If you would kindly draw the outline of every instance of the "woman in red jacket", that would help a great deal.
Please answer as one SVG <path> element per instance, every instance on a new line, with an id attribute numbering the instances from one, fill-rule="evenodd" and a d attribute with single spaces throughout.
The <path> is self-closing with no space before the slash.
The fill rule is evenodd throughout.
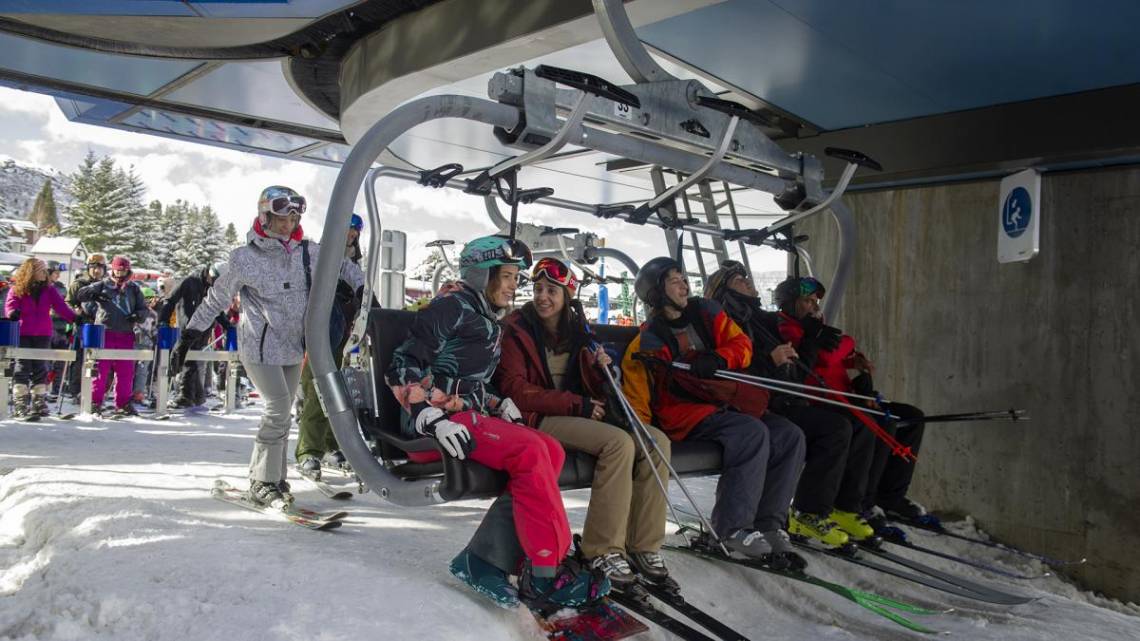
<path id="1" fill-rule="evenodd" d="M 52 310 L 68 322 L 74 321 L 76 315 L 67 305 L 57 290 L 48 283 L 48 269 L 45 261 L 35 258 L 25 260 L 14 274 L 12 287 L 8 291 L 4 307 L 5 318 L 19 321 L 19 347 L 46 349 L 50 348 L 53 326 L 50 314 Z M 19 359 L 16 364 L 13 382 L 14 417 L 27 417 L 34 419 L 47 414 L 46 387 L 48 368 L 48 361 L 41 360 Z M 28 406 L 29 385 L 31 386 L 31 407 Z"/>
<path id="2" fill-rule="evenodd" d="M 534 300 L 505 318 L 502 357 L 493 379 L 501 394 L 514 400 L 529 425 L 555 437 L 564 445 L 596 457 L 591 496 L 582 539 L 582 553 L 596 570 L 604 572 L 617 587 L 637 581 L 635 572 L 656 583 L 667 580 L 668 572 L 659 553 L 665 534 L 666 501 L 654 477 L 654 471 L 629 432 L 611 423 L 622 423 L 620 408 L 606 406 L 605 380 L 597 368 L 609 366 L 612 359 L 588 337 L 580 305 L 573 299 L 579 283 L 568 265 L 554 258 L 542 258 L 533 268 Z M 668 457 L 671 442 L 659 429 L 648 427 L 662 452 Z M 667 468 L 654 450 L 652 463 L 661 479 L 668 482 Z"/>

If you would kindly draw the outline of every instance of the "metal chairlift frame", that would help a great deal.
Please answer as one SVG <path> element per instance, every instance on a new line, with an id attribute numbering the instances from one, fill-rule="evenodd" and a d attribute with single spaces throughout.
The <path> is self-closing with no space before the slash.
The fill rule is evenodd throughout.
<path id="1" fill-rule="evenodd" d="M 441 118 L 457 118 L 492 126 L 504 144 L 530 151 L 553 140 L 643 162 L 776 194 L 802 194 L 797 208 L 803 216 L 829 207 L 839 222 L 843 241 L 837 275 L 829 291 L 828 304 L 839 304 L 849 267 L 854 225 L 837 189 L 829 196 L 822 190 L 822 165 L 814 156 L 784 152 L 754 123 L 700 103 L 699 97 L 716 97 L 699 82 L 674 80 L 654 63 L 636 37 L 619 0 L 593 0 L 609 44 L 625 68 L 640 83 L 621 88 L 636 96 L 641 105 L 636 108 L 578 90 L 558 89 L 553 81 L 525 69 L 496 74 L 489 83 L 490 100 L 457 95 L 435 95 L 407 102 L 377 121 L 356 143 L 337 176 L 323 232 L 325 238 L 344 238 L 356 197 L 364 183 L 372 228 L 371 256 L 377 256 L 382 228 L 374 183 L 381 178 L 422 179 L 422 173 L 390 167 L 372 168 L 373 162 L 397 138 L 418 125 Z M 349 388 L 332 352 L 326 325 L 344 252 L 344 243 L 329 243 L 314 266 L 305 334 L 317 392 L 341 449 L 363 482 L 379 496 L 401 506 L 441 503 L 438 478 L 404 481 L 375 460 L 363 439 Z M 724 238 L 724 230 L 663 220 L 659 217 L 634 222 Z M 600 216 L 600 206 L 547 196 L 537 202 Z M 440 182 L 451 188 L 467 188 L 466 180 L 451 178 Z M 630 220 L 630 212 L 620 211 L 607 216 Z M 790 224 L 796 213 L 768 227 Z M 719 152 L 722 158 L 710 164 L 709 156 Z M 354 325 L 354 338 L 362 325 L 359 317 Z M 562 122 L 558 113 L 576 115 Z M 695 120 L 701 128 L 683 126 Z M 844 174 L 855 171 L 853 161 Z"/>

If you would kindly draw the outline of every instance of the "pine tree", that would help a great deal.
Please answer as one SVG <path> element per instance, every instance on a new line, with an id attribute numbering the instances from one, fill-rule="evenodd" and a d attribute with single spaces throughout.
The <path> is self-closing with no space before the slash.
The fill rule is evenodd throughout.
<path id="1" fill-rule="evenodd" d="M 164 224 L 163 204 L 157 200 L 153 200 L 148 205 L 145 215 L 145 226 L 148 236 L 150 262 L 146 263 L 154 269 L 168 269 L 172 262 L 173 244 L 167 240 Z"/>
<path id="2" fill-rule="evenodd" d="M 183 231 L 188 223 L 192 208 L 190 204 L 178 198 L 173 204 L 166 205 L 161 217 L 161 229 L 162 247 L 160 251 L 163 263 L 166 268 L 171 269 L 180 274 L 179 260 L 177 253 L 183 238 Z"/>
<path id="3" fill-rule="evenodd" d="M 204 242 L 204 253 L 200 264 L 210 264 L 222 261 L 226 259 L 231 248 L 227 243 L 219 219 L 211 207 L 207 205 L 201 211 L 199 222 L 199 232 Z"/>
<path id="4" fill-rule="evenodd" d="M 241 244 L 234 224 L 231 222 L 227 224 L 224 234 L 224 241 L 227 249 L 227 253 L 237 247 Z"/>
<path id="5" fill-rule="evenodd" d="M 198 207 L 187 203 L 184 210 L 185 214 L 181 222 L 181 228 L 174 254 L 174 266 L 177 273 L 182 274 L 187 274 L 201 266 L 203 261 L 203 257 L 207 255 L 206 240 L 202 233 L 203 226 L 202 219 L 202 212 Z"/>
<path id="6" fill-rule="evenodd" d="M 27 220 L 36 224 L 38 230 L 41 235 L 54 235 L 59 233 L 60 227 L 50 177 L 45 182 L 35 201 Z"/>

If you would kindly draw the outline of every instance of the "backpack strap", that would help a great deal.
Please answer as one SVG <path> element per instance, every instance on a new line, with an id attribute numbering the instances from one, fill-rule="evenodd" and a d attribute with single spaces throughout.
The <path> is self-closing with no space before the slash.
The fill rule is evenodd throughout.
<path id="1" fill-rule="evenodd" d="M 309 250 L 309 241 L 306 239 L 301 241 L 302 251 L 302 262 L 305 275 L 307 293 L 311 291 L 312 278 L 311 275 L 311 264 Z"/>

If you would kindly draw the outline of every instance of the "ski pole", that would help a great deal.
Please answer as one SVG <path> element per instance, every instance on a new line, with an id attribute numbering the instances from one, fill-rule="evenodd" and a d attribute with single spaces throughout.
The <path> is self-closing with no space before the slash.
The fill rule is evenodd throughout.
<path id="1" fill-rule="evenodd" d="M 892 448 L 892 453 L 906 461 L 918 460 L 909 447 L 903 445 L 880 425 L 869 418 L 864 412 L 870 412 L 871 410 L 857 408 L 839 395 L 838 391 L 832 389 L 820 378 L 816 377 L 827 392 L 848 409 L 850 413 L 882 441 Z M 750 324 L 763 333 L 765 339 L 774 347 L 782 343 L 765 326 L 758 324 Z M 798 359 L 792 359 L 792 363 L 803 373 L 807 376 L 815 376 L 811 369 Z M 884 416 L 889 420 L 894 420 L 894 416 L 887 411 Z M 875 398 L 877 403 L 882 399 Z"/>
<path id="2" fill-rule="evenodd" d="M 64 400 L 65 392 L 68 388 L 68 377 L 69 367 L 73 361 L 65 361 L 64 367 L 61 373 L 57 410 L 57 416 L 62 416 L 62 408 Z M 68 349 L 74 352 L 75 344 L 77 337 L 77 333 L 74 329 L 69 340 L 69 344 Z"/>
<path id="3" fill-rule="evenodd" d="M 653 447 L 661 461 L 665 464 L 669 474 L 680 488 L 696 513 L 702 525 L 711 535 L 726 556 L 730 555 L 723 541 L 707 519 L 683 481 L 661 449 L 616 383 L 607 367 L 603 367 L 608 382 L 614 390 L 615 394 L 634 430 L 635 436 L 647 459 L 648 463 L 652 466 L 652 460 L 649 456 L 647 446 L 642 441 L 643 435 Z M 680 520 L 669 500 L 666 487 L 658 475 L 655 466 L 653 472 L 676 523 L 681 524 Z"/>
<path id="4" fill-rule="evenodd" d="M 990 421 L 1004 421 L 1019 422 L 1032 420 L 1025 414 L 1025 410 L 1019 409 L 1011 409 L 1003 411 L 934 415 L 917 418 L 905 419 L 895 422 L 899 426 L 908 426 L 920 423 L 947 422 Z"/>
<path id="5" fill-rule="evenodd" d="M 879 397 L 859 394 L 851 392 L 843 392 L 828 388 L 804 384 L 748 374 L 741 372 L 732 372 L 732 374 L 744 380 L 752 381 L 766 384 L 770 386 L 781 386 L 789 388 L 808 390 L 824 393 L 838 394 L 848 398 L 881 402 L 889 402 Z M 776 391 L 785 392 L 784 388 Z"/>

